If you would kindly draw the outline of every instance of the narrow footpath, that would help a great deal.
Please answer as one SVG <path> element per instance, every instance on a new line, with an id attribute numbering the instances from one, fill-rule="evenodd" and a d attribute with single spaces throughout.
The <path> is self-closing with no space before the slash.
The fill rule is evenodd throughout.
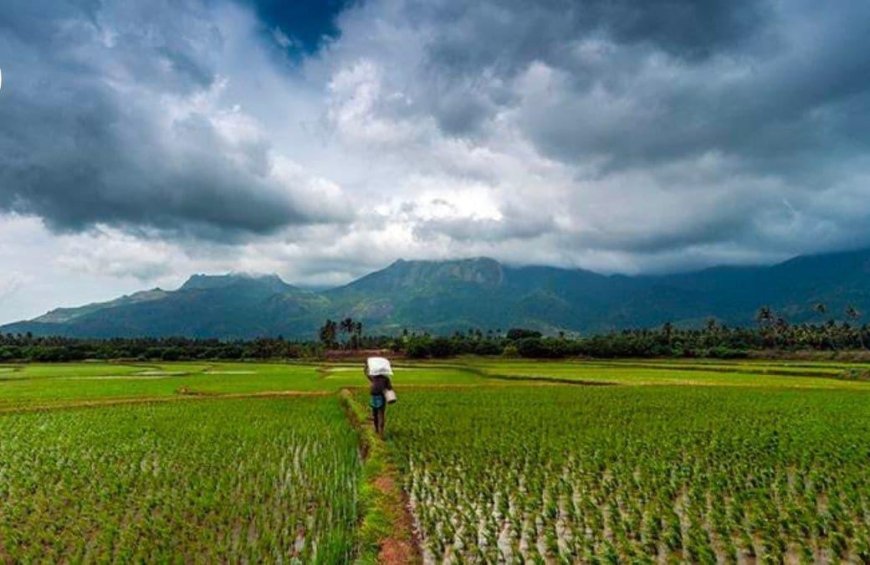
<path id="1" fill-rule="evenodd" d="M 418 542 L 414 534 L 412 518 L 398 480 L 398 470 L 389 460 L 386 444 L 375 434 L 371 424 L 368 409 L 355 400 L 350 390 L 344 389 L 340 394 L 345 410 L 354 427 L 358 430 L 361 440 L 361 452 L 364 460 L 360 498 L 363 514 L 358 530 L 358 563 L 374 563 L 391 565 L 423 563 Z"/>

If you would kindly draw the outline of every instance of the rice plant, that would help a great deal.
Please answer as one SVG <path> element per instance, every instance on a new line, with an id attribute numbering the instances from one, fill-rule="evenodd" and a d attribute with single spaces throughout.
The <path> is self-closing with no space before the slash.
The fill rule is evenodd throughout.
<path id="1" fill-rule="evenodd" d="M 208 562 L 342 562 L 350 559 L 357 516 L 356 493 L 360 465 L 355 434 L 347 424 L 335 398 L 223 400 L 58 411 L 0 416 L 0 561 L 147 562 L 187 561 Z"/>
<path id="2" fill-rule="evenodd" d="M 788 560 L 860 562 L 866 556 L 870 519 L 870 393 L 835 391 L 798 392 L 763 389 L 664 387 L 518 387 L 492 390 L 406 392 L 402 401 L 411 409 L 397 410 L 391 422 L 392 448 L 404 473 L 405 486 L 429 562 L 622 562 L 689 561 L 698 563 L 735 562 L 753 556 L 767 563 Z"/>

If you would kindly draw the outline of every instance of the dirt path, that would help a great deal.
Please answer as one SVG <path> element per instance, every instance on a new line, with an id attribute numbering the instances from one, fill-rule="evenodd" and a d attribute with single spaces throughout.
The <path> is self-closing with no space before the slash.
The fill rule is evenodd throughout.
<path id="1" fill-rule="evenodd" d="M 398 480 L 398 471 L 389 460 L 386 444 L 374 434 L 366 408 L 356 401 L 350 391 L 346 389 L 341 391 L 341 397 L 350 421 L 360 433 L 362 441 L 361 450 L 365 459 L 363 473 L 364 484 L 362 488 L 364 513 L 359 530 L 359 561 L 364 563 L 374 561 L 380 564 L 395 565 L 423 563 L 418 541 L 414 533 L 412 517 Z"/>
<path id="2" fill-rule="evenodd" d="M 381 540 L 381 544 L 378 556 L 378 563 L 392 565 L 422 562 L 418 541 L 413 531 L 413 519 L 402 491 L 395 478 L 395 469 L 375 479 L 374 487 L 398 510 L 393 519 L 393 535 Z"/>

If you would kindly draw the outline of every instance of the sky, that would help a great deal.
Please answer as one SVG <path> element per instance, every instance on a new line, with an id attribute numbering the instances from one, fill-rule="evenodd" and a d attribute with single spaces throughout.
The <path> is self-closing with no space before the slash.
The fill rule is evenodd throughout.
<path id="1" fill-rule="evenodd" d="M 0 323 L 38 315 L 54 307 L 84 304 L 151 287 L 176 288 L 192 273 L 276 273 L 290 283 L 311 286 L 339 285 L 401 258 L 435 260 L 488 255 L 509 264 L 543 264 L 613 273 L 658 273 L 690 270 L 718 264 L 766 264 L 796 255 L 870 246 L 870 2 L 857 1 L 677 0 L 329 0 L 313 2 L 270 0 L 5 0 L 0 21 Z"/>

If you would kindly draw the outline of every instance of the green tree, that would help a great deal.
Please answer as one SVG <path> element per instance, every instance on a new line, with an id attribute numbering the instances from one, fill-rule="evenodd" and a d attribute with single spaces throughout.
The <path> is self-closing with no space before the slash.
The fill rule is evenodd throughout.
<path id="1" fill-rule="evenodd" d="M 769 347 L 771 344 L 771 327 L 775 321 L 776 317 L 773 311 L 769 306 L 766 305 L 759 308 L 756 314 L 756 321 L 759 326 L 759 330 L 765 345 Z"/>
<path id="2" fill-rule="evenodd" d="M 674 332 L 674 327 L 672 322 L 669 321 L 662 325 L 662 333 L 668 346 L 671 346 Z"/>
<path id="3" fill-rule="evenodd" d="M 848 319 L 852 321 L 856 324 L 856 329 L 855 329 L 861 349 L 865 349 L 865 344 L 863 338 L 863 328 L 857 325 L 861 317 L 861 312 L 856 309 L 853 305 L 848 305 L 845 310 L 845 314 Z"/>
<path id="4" fill-rule="evenodd" d="M 770 325 L 775 318 L 774 314 L 771 308 L 765 305 L 759 308 L 757 312 L 755 317 L 760 329 Z"/>
<path id="5" fill-rule="evenodd" d="M 352 339 L 354 349 L 361 348 L 362 344 L 363 325 L 361 321 L 357 321 L 354 323 Z"/>
<path id="6" fill-rule="evenodd" d="M 355 328 L 355 324 L 354 320 L 350 317 L 345 317 L 339 324 L 339 331 L 347 335 L 348 337 L 346 344 L 348 346 L 350 345 L 351 337 L 353 333 Z"/>
<path id="7" fill-rule="evenodd" d="M 338 324 L 334 321 L 330 319 L 327 319 L 319 331 L 319 338 L 321 342 L 326 348 L 335 347 L 338 330 Z"/>

